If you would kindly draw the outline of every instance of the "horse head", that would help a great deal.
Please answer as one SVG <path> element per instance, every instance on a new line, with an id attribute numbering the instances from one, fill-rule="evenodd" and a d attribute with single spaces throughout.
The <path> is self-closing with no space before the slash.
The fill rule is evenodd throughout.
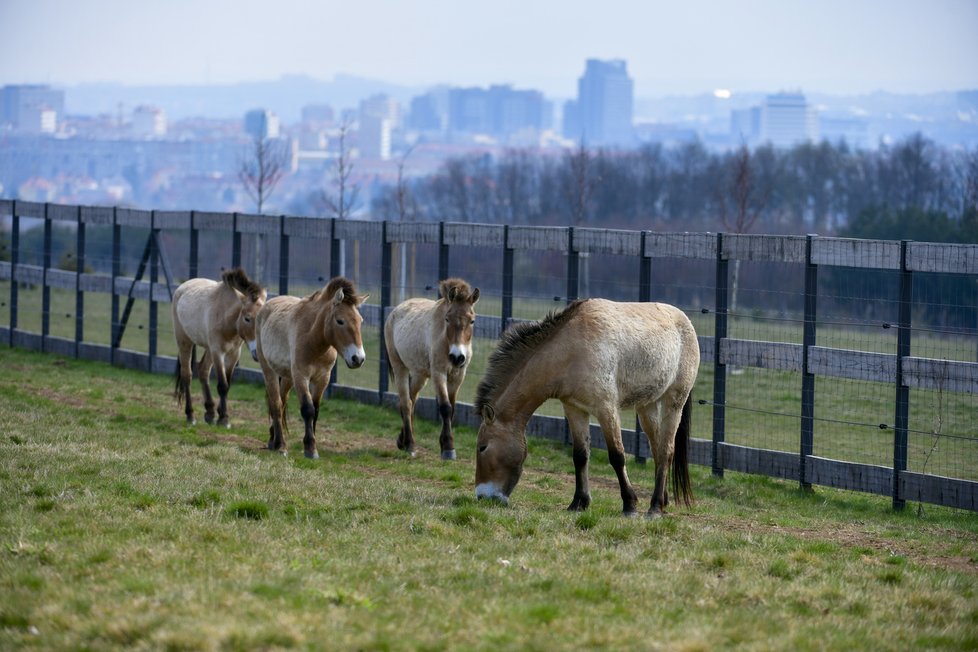
<path id="1" fill-rule="evenodd" d="M 454 367 L 461 368 L 471 359 L 473 330 L 475 315 L 474 305 L 479 300 L 480 292 L 478 288 L 472 289 L 467 282 L 460 279 L 445 279 L 440 284 L 440 294 L 445 301 L 447 307 L 445 311 L 445 337 L 444 342 L 449 346 L 448 359 Z"/>
<path id="2" fill-rule="evenodd" d="M 476 476 L 476 495 L 478 499 L 493 499 L 508 505 L 509 496 L 521 477 L 524 462 L 527 455 L 527 447 L 525 433 L 511 422 L 496 419 L 495 410 L 491 405 L 485 404 L 482 408 L 482 419 L 477 439 Z"/>
<path id="3" fill-rule="evenodd" d="M 366 357 L 362 342 L 361 327 L 363 319 L 358 309 L 370 295 L 357 295 L 351 281 L 337 277 L 326 286 L 326 298 L 329 308 L 329 313 L 324 321 L 325 339 L 341 354 L 348 368 L 355 369 L 363 365 Z"/>
<path id="4" fill-rule="evenodd" d="M 267 298 L 267 292 L 263 288 L 240 296 L 241 307 L 236 324 L 238 334 L 248 345 L 252 357 L 257 363 L 258 359 L 257 355 L 256 330 L 257 314 L 265 303 Z"/>

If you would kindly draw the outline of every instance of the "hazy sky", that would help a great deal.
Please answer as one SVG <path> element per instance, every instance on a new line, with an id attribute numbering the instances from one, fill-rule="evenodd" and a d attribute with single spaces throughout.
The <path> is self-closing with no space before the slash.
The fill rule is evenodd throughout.
<path id="1" fill-rule="evenodd" d="M 624 58 L 641 96 L 704 92 L 723 87 L 742 92 L 799 89 L 809 92 L 921 92 L 978 88 L 978 3 L 974 0 L 632 0 L 388 0 L 265 0 L 0 0 L 0 84 L 37 82 L 63 85 L 112 80 L 130 84 L 197 84 L 276 79 L 285 74 L 305 74 L 325 81 L 344 73 L 409 85 L 511 83 L 520 88 L 538 88 L 552 96 L 573 96 L 586 58 Z"/>

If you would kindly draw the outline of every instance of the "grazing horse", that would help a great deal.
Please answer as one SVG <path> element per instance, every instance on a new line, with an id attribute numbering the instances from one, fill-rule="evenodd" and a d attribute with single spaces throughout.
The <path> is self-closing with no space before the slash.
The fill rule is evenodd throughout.
<path id="1" fill-rule="evenodd" d="M 304 453 L 307 458 L 318 458 L 315 440 L 315 431 L 321 401 L 339 352 L 350 369 L 361 367 L 366 359 L 361 336 L 362 318 L 357 308 L 369 297 L 358 296 L 352 281 L 337 276 L 328 282 L 325 287 L 306 297 L 278 296 L 268 301 L 258 315 L 257 328 L 257 356 L 264 375 L 270 421 L 268 448 L 285 453 L 286 449 L 283 433 L 284 412 L 289 391 L 294 387 L 300 401 L 300 412 L 305 424 Z"/>
<path id="2" fill-rule="evenodd" d="M 187 423 L 195 424 L 190 388 L 192 375 L 191 365 L 195 344 L 204 350 L 197 369 L 205 400 L 205 421 L 210 424 L 214 423 L 214 401 L 210 389 L 209 378 L 212 366 L 216 368 L 219 398 L 217 425 L 230 426 L 227 410 L 227 396 L 233 372 L 239 359 L 241 343 L 247 341 L 253 358 L 257 359 L 255 351 L 255 317 L 266 301 L 267 291 L 251 280 L 240 267 L 222 272 L 222 281 L 199 278 L 187 280 L 175 290 L 171 304 L 174 333 L 178 349 L 178 359 L 175 394 L 179 402 L 184 400 Z"/>
<path id="3" fill-rule="evenodd" d="M 472 355 L 472 340 L 475 315 L 474 306 L 479 298 L 479 288 L 472 289 L 466 281 L 456 278 L 441 280 L 439 287 L 439 299 L 412 298 L 401 303 L 389 314 L 384 327 L 384 338 L 390 362 L 390 370 L 397 388 L 402 425 L 397 441 L 398 448 L 414 455 L 413 415 L 418 395 L 430 376 L 435 389 L 442 425 L 439 441 L 443 460 L 456 460 L 452 424 L 457 393 L 464 379 L 467 365 Z"/>
<path id="4" fill-rule="evenodd" d="M 589 415 L 595 416 L 603 430 L 610 463 L 618 477 L 625 515 L 636 514 L 637 496 L 626 475 L 619 409 L 634 407 L 649 441 L 656 467 L 656 479 L 648 517 L 659 517 L 667 504 L 666 475 L 671 462 L 674 494 L 689 506 L 691 497 L 687 461 L 691 404 L 690 394 L 698 372 L 699 348 L 696 333 L 687 316 L 677 308 L 663 303 L 621 303 L 600 299 L 578 301 L 538 322 L 521 323 L 505 331 L 477 391 L 475 406 L 482 418 L 477 440 L 476 497 L 493 498 L 506 503 L 520 477 L 527 452 L 525 428 L 535 409 L 549 397 L 561 400 L 572 437 L 576 485 L 569 511 L 586 510 L 591 502 L 588 477 L 590 450 Z"/>

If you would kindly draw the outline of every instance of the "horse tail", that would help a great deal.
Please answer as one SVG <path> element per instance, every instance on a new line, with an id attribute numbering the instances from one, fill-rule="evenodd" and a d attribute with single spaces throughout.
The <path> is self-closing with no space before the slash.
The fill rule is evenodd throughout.
<path id="1" fill-rule="evenodd" d="M 692 394 L 691 391 L 683 407 L 681 419 L 675 438 L 672 472 L 673 493 L 677 500 L 683 502 L 689 508 L 693 499 L 690 483 L 688 464 L 688 457 L 691 428 Z"/>

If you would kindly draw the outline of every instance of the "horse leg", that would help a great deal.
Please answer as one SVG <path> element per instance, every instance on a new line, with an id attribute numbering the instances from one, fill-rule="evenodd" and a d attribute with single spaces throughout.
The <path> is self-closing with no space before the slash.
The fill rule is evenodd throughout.
<path id="1" fill-rule="evenodd" d="M 567 511 L 583 511 L 589 508 L 591 501 L 589 485 L 590 430 L 589 413 L 564 403 L 564 411 L 569 426 L 573 444 L 573 457 L 575 468 L 575 491 L 573 499 Z"/>
<path id="2" fill-rule="evenodd" d="M 625 459 L 624 448 L 621 436 L 620 417 L 617 408 L 604 410 L 596 415 L 603 431 L 607 445 L 609 461 L 618 478 L 623 502 L 623 514 L 627 516 L 633 516 L 637 514 L 637 496 L 628 478 L 625 466 Z"/>
<path id="3" fill-rule="evenodd" d="M 662 445 L 661 410 L 661 403 L 656 403 L 649 407 L 641 408 L 637 412 L 642 429 L 645 431 L 653 457 L 656 470 L 654 487 L 649 510 L 646 515 L 649 518 L 659 518 L 663 513 L 665 508 L 668 504 L 668 495 L 666 481 L 666 470 L 668 466 L 664 458 L 664 451 Z"/>
<path id="4" fill-rule="evenodd" d="M 201 383 L 204 396 L 205 418 L 205 422 L 209 424 L 213 424 L 215 419 L 215 403 L 211 391 L 209 379 L 213 364 L 213 360 L 209 350 L 205 350 L 198 365 L 198 378 Z"/>
<path id="5" fill-rule="evenodd" d="M 433 374 L 432 379 L 437 398 L 439 412 L 442 422 L 442 427 L 439 439 L 442 460 L 456 460 L 456 454 L 453 437 L 452 424 L 454 413 L 454 394 L 458 392 L 456 386 L 453 393 L 448 386 L 448 378 L 442 374 Z"/>
<path id="6" fill-rule="evenodd" d="M 402 423 L 401 427 L 396 440 L 398 450 L 412 451 L 413 447 L 413 433 L 412 429 L 413 403 L 410 392 L 410 373 L 407 367 L 403 365 L 399 357 L 391 356 L 391 368 L 398 397 L 398 405 Z"/>
<path id="7" fill-rule="evenodd" d="M 682 404 L 670 408 L 669 397 L 667 396 L 651 407 L 638 411 L 641 427 L 646 431 L 656 468 L 655 483 L 647 518 L 657 518 L 662 516 L 668 503 L 667 474 L 674 454 L 675 436 L 682 414 Z"/>
<path id="8" fill-rule="evenodd" d="M 270 423 L 269 432 L 269 440 L 267 446 L 269 450 L 279 451 L 283 454 L 287 453 L 283 433 L 283 407 L 284 403 L 280 388 L 280 379 L 261 357 L 262 367 L 266 390 L 266 397 Z"/>
<path id="9" fill-rule="evenodd" d="M 315 440 L 315 420 L 316 410 L 310 390 L 310 380 L 304 377 L 297 377 L 295 369 L 293 369 L 293 378 L 295 391 L 300 402 L 300 413 L 303 419 L 305 431 L 303 439 L 304 456 L 310 459 L 315 459 L 319 458 Z"/>
<path id="10" fill-rule="evenodd" d="M 227 409 L 227 397 L 229 389 L 229 368 L 233 368 L 228 363 L 232 361 L 226 358 L 224 354 L 220 352 L 213 356 L 218 386 L 218 393 L 219 397 L 218 406 L 218 416 L 217 425 L 230 428 L 230 424 Z M 236 360 L 232 360 L 235 364 Z"/>
<path id="11" fill-rule="evenodd" d="M 177 379 L 175 391 L 178 399 L 184 401 L 185 414 L 188 425 L 195 425 L 196 421 L 194 417 L 192 402 L 191 386 L 192 376 L 191 363 L 193 356 L 193 342 L 186 338 L 178 336 L 178 350 Z"/>

